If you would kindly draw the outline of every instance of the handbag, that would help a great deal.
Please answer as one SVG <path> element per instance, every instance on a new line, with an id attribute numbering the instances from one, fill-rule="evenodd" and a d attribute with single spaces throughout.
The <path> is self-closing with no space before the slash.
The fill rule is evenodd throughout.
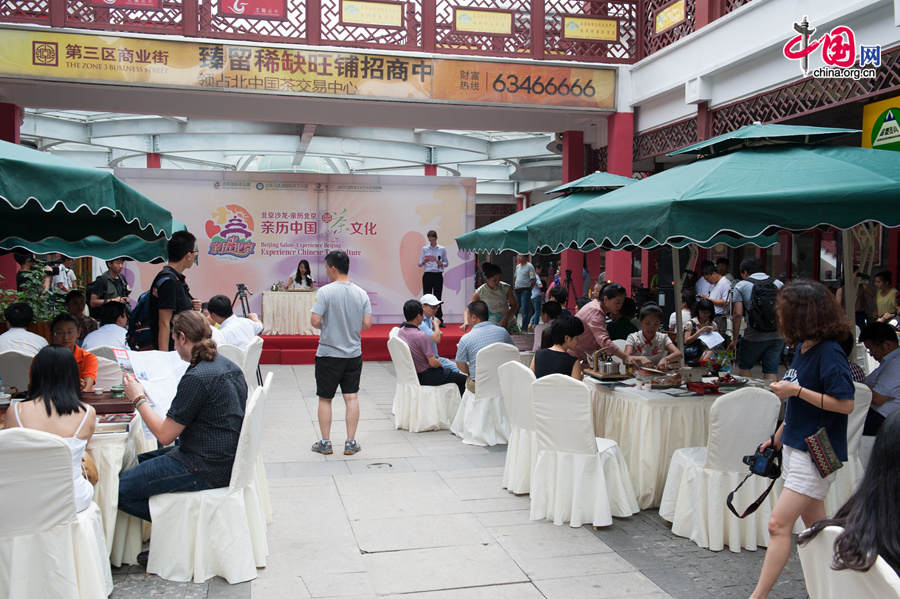
<path id="1" fill-rule="evenodd" d="M 843 466 L 843 464 L 836 454 L 829 439 L 828 434 L 824 426 L 820 426 L 816 433 L 805 438 L 804 440 L 809 450 L 809 455 L 813 462 L 821 477 L 825 478 Z"/>

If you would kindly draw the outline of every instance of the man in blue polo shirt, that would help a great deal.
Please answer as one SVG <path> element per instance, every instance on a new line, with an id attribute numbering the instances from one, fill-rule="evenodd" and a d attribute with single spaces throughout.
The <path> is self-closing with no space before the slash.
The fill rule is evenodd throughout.
<path id="1" fill-rule="evenodd" d="M 860 340 L 880 365 L 866 377 L 866 385 L 872 389 L 872 401 L 864 426 L 863 435 L 875 436 L 885 419 L 892 413 L 900 408 L 900 354 L 897 335 L 893 328 L 886 323 L 877 321 L 868 324 L 861 333 Z"/>

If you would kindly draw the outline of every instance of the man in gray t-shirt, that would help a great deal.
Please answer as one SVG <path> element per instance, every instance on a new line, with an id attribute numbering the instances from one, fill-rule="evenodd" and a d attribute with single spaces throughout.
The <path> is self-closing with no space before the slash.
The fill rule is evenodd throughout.
<path id="1" fill-rule="evenodd" d="M 344 455 L 353 455 L 362 449 L 354 438 L 359 418 L 358 391 L 362 365 L 361 344 L 361 330 L 372 327 L 371 305 L 367 293 L 348 279 L 349 258 L 345 252 L 335 249 L 326 256 L 326 272 L 331 282 L 318 290 L 316 301 L 311 311 L 311 325 L 321 330 L 315 361 L 315 373 L 318 401 L 318 419 L 322 438 L 312 446 L 312 451 L 326 455 L 333 454 L 330 432 L 332 417 L 331 402 L 339 385 L 346 407 L 347 438 L 345 442 Z"/>

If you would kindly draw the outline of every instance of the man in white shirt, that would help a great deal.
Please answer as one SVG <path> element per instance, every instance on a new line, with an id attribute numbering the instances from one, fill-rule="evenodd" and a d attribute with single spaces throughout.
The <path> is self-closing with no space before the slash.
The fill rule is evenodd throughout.
<path id="1" fill-rule="evenodd" d="M 437 244 L 437 234 L 435 230 L 429 230 L 427 234 L 428 242 L 421 250 L 418 265 L 424 268 L 422 281 L 423 289 L 423 294 L 433 294 L 439 301 L 442 297 L 443 283 L 443 273 L 449 264 L 445 247 Z M 437 316 L 440 323 L 439 327 L 444 327 L 442 309 L 438 305 Z"/>
<path id="2" fill-rule="evenodd" d="M 263 331 L 263 324 L 256 314 L 252 313 L 246 318 L 235 316 L 233 312 L 231 301 L 225 295 L 216 295 L 209 300 L 208 307 L 211 319 L 219 325 L 219 329 L 224 343 L 246 350 L 252 339 Z"/>
<path id="3" fill-rule="evenodd" d="M 91 350 L 103 346 L 129 350 L 126 339 L 127 334 L 128 320 L 125 304 L 118 302 L 110 302 L 103 305 L 99 310 L 100 322 L 101 327 L 85 336 L 82 346 L 83 350 Z"/>
<path id="4" fill-rule="evenodd" d="M 710 261 L 703 261 L 701 268 L 701 273 L 704 280 L 712 287 L 708 294 L 698 295 L 698 298 L 707 299 L 712 302 L 715 307 L 715 313 L 714 320 L 720 332 L 724 333 L 727 329 L 727 319 L 729 311 L 730 296 L 731 290 L 731 283 L 718 272 L 715 264 Z"/>
<path id="5" fill-rule="evenodd" d="M 4 311 L 4 317 L 11 328 L 0 336 L 0 352 L 15 351 L 29 355 L 35 355 L 44 347 L 48 345 L 47 340 L 40 336 L 26 330 L 26 327 L 33 321 L 33 309 L 27 304 L 19 302 L 9 305 Z"/>
<path id="6" fill-rule="evenodd" d="M 74 259 L 60 254 L 60 262 L 57 267 L 57 274 L 52 277 L 51 284 L 51 288 L 68 292 L 76 287 L 77 279 L 72 267 L 74 264 Z"/>

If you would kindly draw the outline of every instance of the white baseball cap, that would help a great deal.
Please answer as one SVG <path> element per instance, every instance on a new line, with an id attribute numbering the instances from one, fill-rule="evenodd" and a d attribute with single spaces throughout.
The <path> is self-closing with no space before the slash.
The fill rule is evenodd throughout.
<path id="1" fill-rule="evenodd" d="M 434 306 L 438 306 L 442 304 L 442 300 L 439 300 L 435 295 L 431 294 L 426 294 L 421 297 L 419 301 L 424 305 Z"/>

